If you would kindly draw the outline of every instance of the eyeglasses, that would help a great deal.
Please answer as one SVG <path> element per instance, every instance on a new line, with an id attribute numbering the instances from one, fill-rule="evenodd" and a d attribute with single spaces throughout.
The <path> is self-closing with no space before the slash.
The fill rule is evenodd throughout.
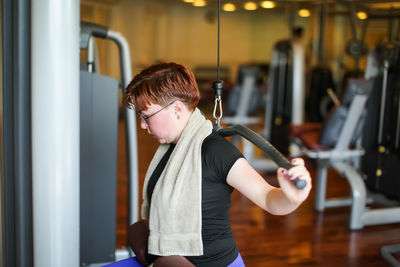
<path id="1" fill-rule="evenodd" d="M 149 120 L 150 118 L 163 110 L 174 103 L 176 101 L 173 101 L 171 102 L 157 111 L 149 115 L 144 115 L 138 112 L 138 115 L 142 121 L 143 120 L 146 124 L 149 124 Z"/>

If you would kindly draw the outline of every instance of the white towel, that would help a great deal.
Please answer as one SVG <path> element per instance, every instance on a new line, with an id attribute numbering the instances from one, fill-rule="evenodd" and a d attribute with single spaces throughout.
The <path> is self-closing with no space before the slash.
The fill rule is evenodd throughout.
<path id="1" fill-rule="evenodd" d="M 192 114 L 172 153 L 154 189 L 151 201 L 151 207 L 149 215 L 149 203 L 147 197 L 147 185 L 152 173 L 167 150 L 170 145 L 160 145 L 153 158 L 146 173 L 143 191 L 142 218 L 150 220 L 150 233 L 148 245 L 148 252 L 155 255 L 166 256 L 171 255 L 194 256 L 203 255 L 203 247 L 201 231 L 202 227 L 201 193 L 202 175 L 201 149 L 203 141 L 212 131 L 212 123 L 201 114 L 200 110 L 196 108 Z"/>

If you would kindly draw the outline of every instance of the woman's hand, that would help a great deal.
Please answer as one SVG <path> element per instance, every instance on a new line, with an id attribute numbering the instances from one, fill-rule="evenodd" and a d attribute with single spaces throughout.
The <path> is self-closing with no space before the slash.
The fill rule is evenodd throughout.
<path id="1" fill-rule="evenodd" d="M 304 160 L 300 158 L 296 158 L 291 160 L 293 167 L 288 170 L 280 167 L 277 171 L 277 177 L 282 191 L 286 197 L 289 201 L 297 204 L 298 205 L 302 203 L 308 196 L 310 192 L 311 188 L 311 177 L 309 171 L 305 167 Z M 306 185 L 303 189 L 299 189 L 295 187 L 291 180 L 296 180 L 294 179 L 298 179 L 306 181 Z"/>

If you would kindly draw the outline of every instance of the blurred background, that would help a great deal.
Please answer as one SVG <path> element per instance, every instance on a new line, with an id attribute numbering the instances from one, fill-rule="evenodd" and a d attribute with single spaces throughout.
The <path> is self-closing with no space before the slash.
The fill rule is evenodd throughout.
<path id="1" fill-rule="evenodd" d="M 308 1 L 296 0 L 274 1 L 254 1 L 232 0 L 230 1 L 221 1 L 221 8 L 226 10 L 221 13 L 221 64 L 223 78 L 228 82 L 236 80 L 239 65 L 252 63 L 266 64 L 270 62 L 274 44 L 279 40 L 291 38 L 292 27 L 302 27 L 304 31 L 302 42 L 307 51 L 307 69 L 319 64 L 324 64 L 331 69 L 336 83 L 341 83 L 345 72 L 356 69 L 354 58 L 346 52 L 346 47 L 351 39 L 360 39 L 367 49 L 373 49 L 380 43 L 385 42 L 398 35 L 398 17 L 400 10 L 400 3 L 396 1 Z M 218 0 L 81 0 L 81 20 L 105 25 L 121 33 L 126 37 L 131 46 L 131 57 L 134 74 L 145 67 L 160 61 L 175 61 L 190 67 L 197 75 L 199 79 L 215 79 L 215 71 L 217 52 L 217 22 Z M 118 56 L 116 47 L 98 40 L 98 45 L 101 55 L 100 72 L 113 77 L 119 77 L 117 61 L 112 59 Z M 365 69 L 366 55 L 359 58 L 360 69 Z M 355 18 L 352 17 L 351 6 L 354 5 Z"/>

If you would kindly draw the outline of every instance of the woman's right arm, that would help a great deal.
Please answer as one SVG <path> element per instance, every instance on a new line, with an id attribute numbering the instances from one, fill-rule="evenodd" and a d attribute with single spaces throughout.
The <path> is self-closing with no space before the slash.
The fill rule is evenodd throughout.
<path id="1" fill-rule="evenodd" d="M 277 215 L 285 215 L 295 210 L 307 197 L 311 189 L 311 178 L 309 173 L 304 166 L 304 161 L 301 159 L 296 159 L 292 161 L 293 167 L 288 170 L 281 168 L 278 169 L 277 174 L 278 180 L 281 188 L 276 188 L 268 184 L 262 176 L 250 165 L 246 159 L 240 157 L 234 164 L 228 173 L 227 180 L 228 184 L 235 188 L 257 205 L 272 214 Z M 304 179 L 307 183 L 306 187 L 300 190 L 295 187 L 290 180 L 291 179 Z M 287 176 L 292 177 L 288 179 Z"/>

